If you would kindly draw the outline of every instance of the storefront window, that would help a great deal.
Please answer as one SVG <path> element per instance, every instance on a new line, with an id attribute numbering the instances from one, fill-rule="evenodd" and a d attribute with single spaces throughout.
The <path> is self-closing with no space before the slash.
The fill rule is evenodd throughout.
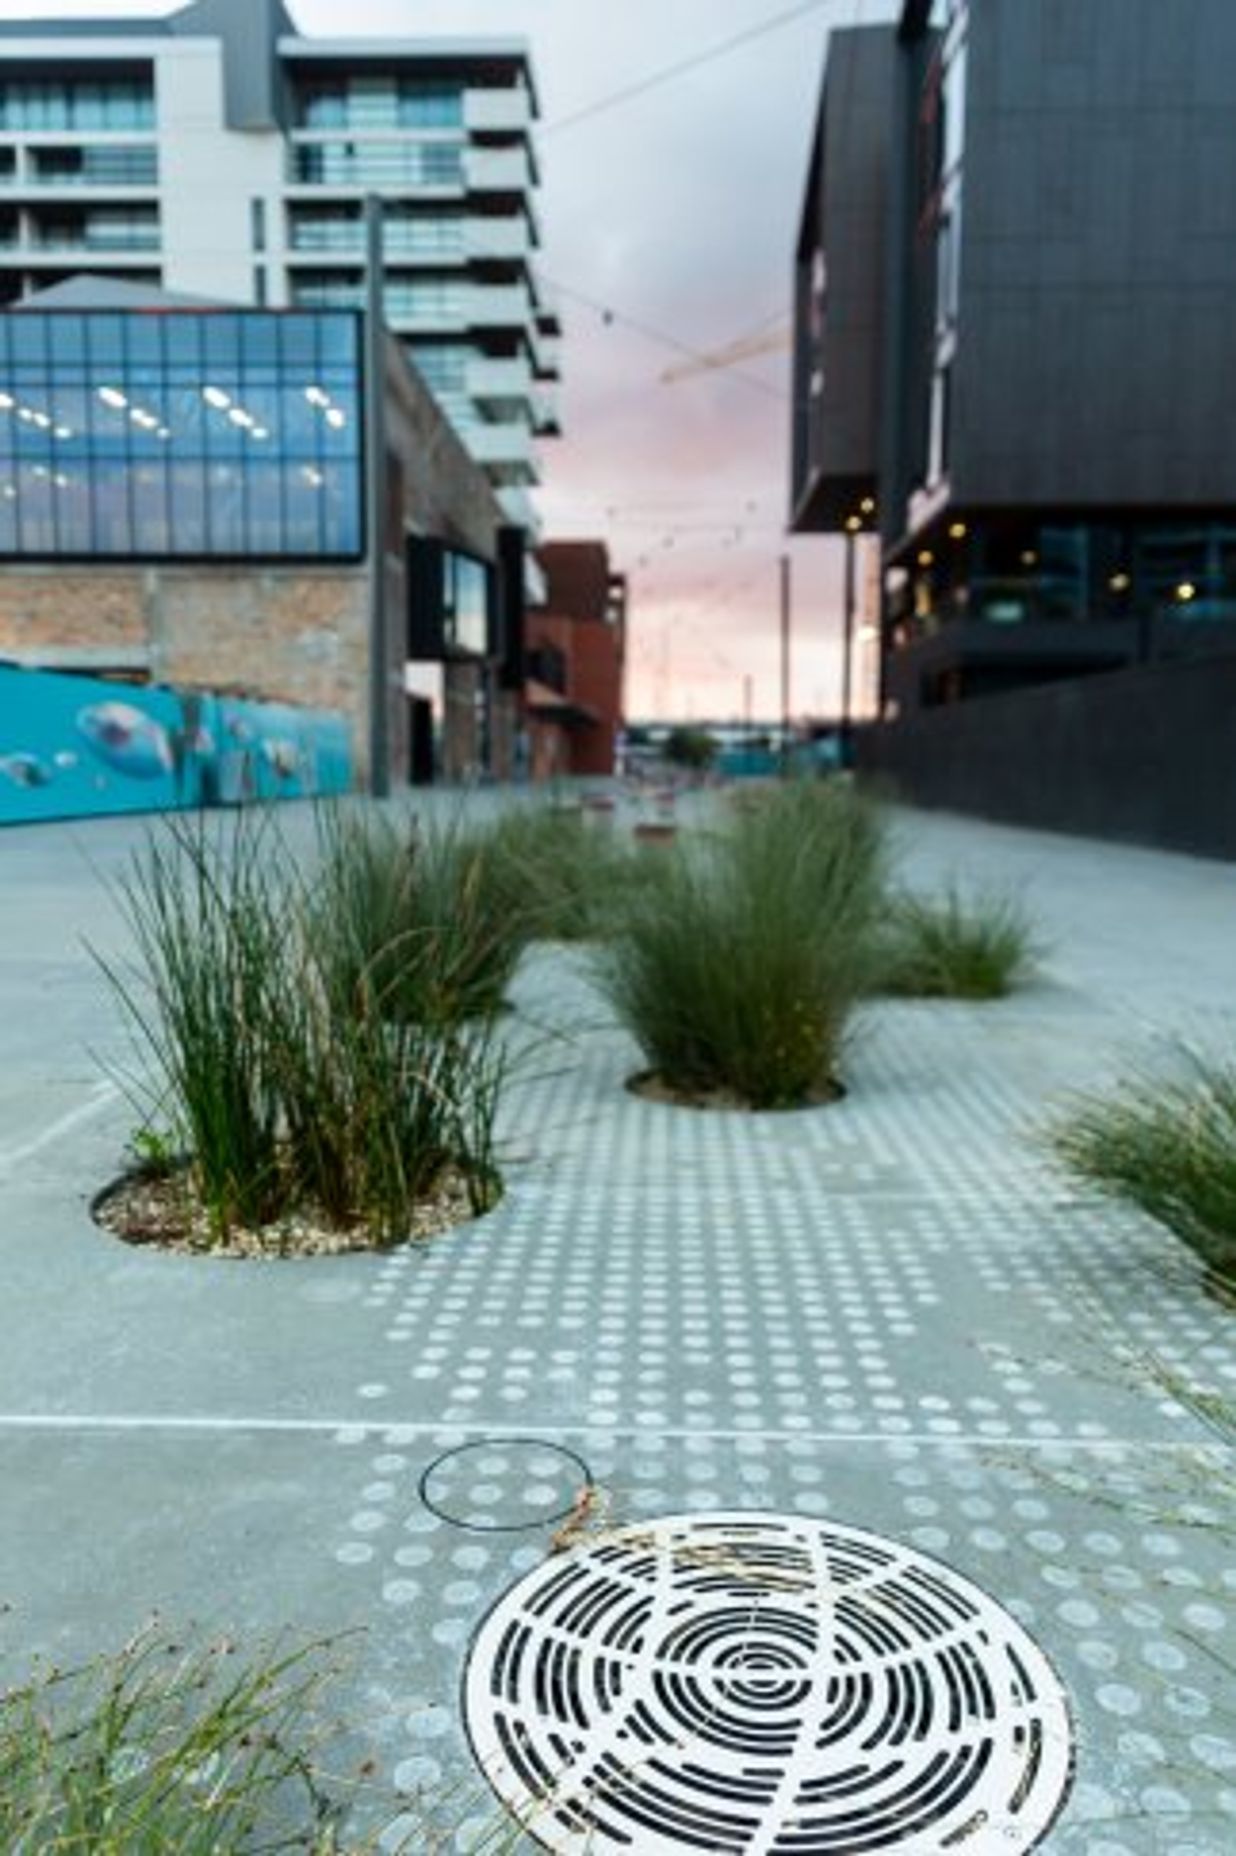
<path id="1" fill-rule="evenodd" d="M 29 311 L 0 316 L 0 555 L 160 558 L 293 556 L 355 559 L 363 550 L 361 506 L 361 366 L 358 319 L 348 315 L 168 313 L 158 315 Z"/>

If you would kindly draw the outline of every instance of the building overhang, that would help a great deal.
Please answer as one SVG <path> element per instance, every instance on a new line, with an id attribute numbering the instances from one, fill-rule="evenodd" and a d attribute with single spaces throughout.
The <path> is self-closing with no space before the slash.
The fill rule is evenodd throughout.
<path id="1" fill-rule="evenodd" d="M 839 477 L 818 472 L 810 476 L 791 513 L 789 532 L 793 534 L 846 534 L 872 530 L 875 525 L 874 507 L 877 494 L 877 479 L 874 474 Z"/>

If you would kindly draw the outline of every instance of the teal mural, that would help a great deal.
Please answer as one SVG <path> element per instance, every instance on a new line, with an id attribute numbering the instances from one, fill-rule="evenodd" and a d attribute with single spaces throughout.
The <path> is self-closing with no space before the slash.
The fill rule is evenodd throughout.
<path id="1" fill-rule="evenodd" d="M 0 824 L 312 797 L 346 792 L 352 784 L 351 741 L 342 716 L 284 705 L 158 686 L 135 686 L 0 664 Z"/>

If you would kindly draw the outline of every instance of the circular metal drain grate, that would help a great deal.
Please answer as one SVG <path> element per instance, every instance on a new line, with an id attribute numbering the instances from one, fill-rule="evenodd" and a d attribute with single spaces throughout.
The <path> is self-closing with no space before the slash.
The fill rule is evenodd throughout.
<path id="1" fill-rule="evenodd" d="M 476 1635 L 465 1679 L 464 1705 L 474 1752 L 499 1796 L 544 1848 L 590 1856 L 718 1852 L 744 1856 L 851 1856 L 856 1853 L 1029 1851 L 1045 1836 L 1068 1793 L 1073 1741 L 1065 1694 L 1042 1652 L 1003 1608 L 952 1569 L 872 1533 L 791 1516 L 731 1513 L 671 1518 L 614 1531 L 534 1570 L 502 1599 Z"/>

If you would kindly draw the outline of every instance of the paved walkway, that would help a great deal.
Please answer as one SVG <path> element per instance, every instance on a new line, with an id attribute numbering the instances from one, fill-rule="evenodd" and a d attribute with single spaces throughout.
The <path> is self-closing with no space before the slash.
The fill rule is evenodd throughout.
<path id="1" fill-rule="evenodd" d="M 915 881 L 950 875 L 1022 887 L 1051 944 L 1040 984 L 1003 1005 L 880 1004 L 856 1031 L 843 1104 L 793 1117 L 711 1116 L 635 1100 L 620 1087 L 637 1058 L 590 991 L 580 957 L 541 949 L 520 973 L 518 1003 L 541 1035 L 508 1107 L 509 1195 L 493 1216 L 432 1245 L 393 1256 L 272 1265 L 214 1264 L 133 1253 L 102 1238 L 87 1218 L 88 1197 L 111 1174 L 133 1118 L 86 1052 L 117 1053 L 114 1014 L 77 937 L 124 945 L 101 888 L 141 833 L 131 822 L 0 834 L 0 1273 L 7 1330 L 0 1353 L 0 1465 L 6 1497 L 0 1544 L 0 1659 L 11 1676 L 36 1647 L 63 1656 L 117 1643 L 153 1609 L 235 1631 L 366 1629 L 351 1706 L 386 1777 L 435 1793 L 468 1849 L 494 1816 L 463 1745 L 456 1702 L 464 1649 L 483 1614 L 519 1573 L 538 1564 L 579 1476 L 549 1445 L 576 1452 L 603 1485 L 614 1524 L 687 1511 L 754 1507 L 870 1527 L 945 1560 L 1006 1603 L 1051 1656 L 1070 1693 L 1078 1734 L 1078 1783 L 1045 1847 L 1064 1856 L 1225 1856 L 1236 1844 L 1236 1707 L 1230 1674 L 1236 1476 L 1209 1430 L 1175 1396 L 1181 1380 L 1236 1396 L 1231 1320 L 1206 1297 L 1190 1257 L 1146 1221 L 1098 1205 L 1046 1169 L 1032 1136 L 1062 1093 L 1176 1037 L 1229 1040 L 1236 1006 L 1236 872 L 1222 865 L 904 814 L 897 830 Z M 422 1473 L 462 1444 L 484 1445 L 440 1467 L 421 1500 Z"/>

